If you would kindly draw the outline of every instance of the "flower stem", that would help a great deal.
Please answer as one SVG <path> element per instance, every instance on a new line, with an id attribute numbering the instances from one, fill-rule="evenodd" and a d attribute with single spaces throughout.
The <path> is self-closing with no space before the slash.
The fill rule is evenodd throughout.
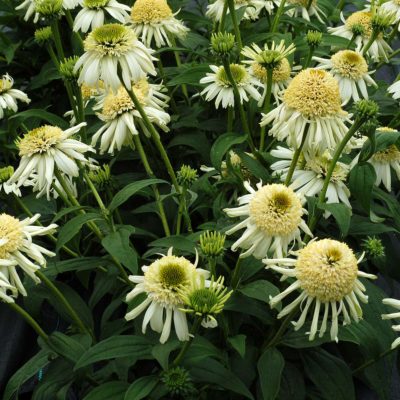
<path id="1" fill-rule="evenodd" d="M 143 120 L 143 122 L 150 134 L 163 160 L 176 191 L 180 194 L 180 187 L 177 180 L 174 170 L 170 161 L 167 153 L 161 141 L 158 133 L 149 119 L 142 106 L 136 96 L 132 88 L 126 87 L 122 77 L 121 71 L 118 71 L 118 75 L 122 84 L 128 93 L 136 109 L 139 113 Z"/>
<path id="2" fill-rule="evenodd" d="M 295 152 L 293 156 L 292 161 L 285 180 L 285 185 L 288 186 L 290 185 L 291 181 L 292 178 L 304 145 L 306 137 L 308 133 L 310 126 L 309 122 L 304 130 L 301 142 L 299 147 Z"/>
<path id="3" fill-rule="evenodd" d="M 77 39 L 81 49 L 82 51 L 84 48 L 84 46 L 83 41 L 81 35 L 77 32 L 73 30 L 73 19 L 70 10 L 66 9 L 64 9 L 64 11 L 68 24 L 73 32 L 74 35 Z"/>
<path id="4" fill-rule="evenodd" d="M 306 69 L 309 67 L 312 60 L 312 58 L 315 48 L 314 46 L 310 46 L 309 50 L 308 55 L 303 68 Z"/>
<path id="5" fill-rule="evenodd" d="M 232 132 L 233 128 L 233 120 L 234 108 L 229 106 L 228 107 L 227 113 L 228 111 L 227 120 L 227 132 Z"/>
<path id="6" fill-rule="evenodd" d="M 228 1 L 226 0 L 224 2 L 223 12 L 221 17 L 221 21 L 220 22 L 218 31 L 220 32 L 224 32 L 225 28 L 225 23 L 228 6 Z"/>
<path id="7" fill-rule="evenodd" d="M 186 84 L 181 84 L 182 90 L 183 93 L 187 104 L 190 105 L 190 100 Z M 178 69 L 182 65 L 180 57 L 180 53 L 177 49 L 176 51 L 175 49 L 174 54 L 176 62 Z M 175 39 L 172 37 L 170 39 L 173 46 L 175 47 L 177 46 L 176 43 Z"/>
<path id="8" fill-rule="evenodd" d="M 75 93 L 76 105 L 78 115 L 77 120 L 79 122 L 85 122 L 85 108 L 83 100 L 81 88 L 79 86 L 75 81 L 72 86 Z M 87 141 L 86 126 L 81 127 L 83 140 L 86 144 Z"/>
<path id="9" fill-rule="evenodd" d="M 400 19 L 393 27 L 393 28 L 387 40 L 387 43 L 390 45 L 392 41 L 395 37 L 396 35 L 399 31 Z"/>
<path id="10" fill-rule="evenodd" d="M 189 348 L 193 340 L 194 336 L 198 330 L 200 326 L 202 318 L 203 317 L 196 317 L 195 321 L 194 322 L 190 333 L 190 337 L 188 341 L 185 341 L 185 342 L 179 353 L 176 357 L 172 363 L 172 367 L 179 365 L 179 364 Z"/>
<path id="11" fill-rule="evenodd" d="M 241 53 L 242 47 L 243 47 L 242 42 L 239 26 L 234 5 L 234 0 L 226 0 L 228 6 L 234 29 L 236 40 L 237 40 L 239 53 Z"/>
<path id="12" fill-rule="evenodd" d="M 347 133 L 343 139 L 338 145 L 331 161 L 325 177 L 323 186 L 319 195 L 315 212 L 310 221 L 309 226 L 311 231 L 314 229 L 318 219 L 317 213 L 320 205 L 322 205 L 325 201 L 326 193 L 335 167 L 344 149 L 348 142 L 359 128 L 363 121 L 359 119 L 357 119 Z"/>
<path id="13" fill-rule="evenodd" d="M 224 69 L 231 84 L 234 92 L 235 102 L 239 109 L 242 125 L 244 131 L 247 136 L 247 140 L 253 154 L 256 155 L 257 153 L 251 134 L 248 123 L 246 115 L 244 110 L 243 105 L 240 100 L 240 97 L 236 82 L 232 74 L 230 67 L 229 60 L 224 57 L 223 62 Z"/>
<path id="14" fill-rule="evenodd" d="M 275 32 L 278 26 L 280 18 L 283 12 L 286 2 L 286 0 L 281 0 L 281 3 L 280 3 L 276 14 L 271 27 L 270 32 L 273 33 Z"/>
<path id="15" fill-rule="evenodd" d="M 53 37 L 56 48 L 58 55 L 59 61 L 64 61 L 65 57 L 62 45 L 58 22 L 58 19 L 54 19 L 51 24 L 52 34 L 53 32 Z"/>
<path id="16" fill-rule="evenodd" d="M 6 303 L 9 307 L 23 317 L 27 323 L 31 326 L 42 339 L 46 342 L 48 341 L 48 336 L 40 326 L 38 323 L 30 314 L 17 304 L 13 302 L 14 303 Z"/>
<path id="17" fill-rule="evenodd" d="M 353 44 L 357 36 L 356 34 L 353 34 L 351 38 L 346 47 L 346 49 L 349 49 Z"/>
<path id="18" fill-rule="evenodd" d="M 381 359 L 385 357 L 398 349 L 396 348 L 391 348 L 381 353 L 376 357 L 368 360 L 352 371 L 352 374 L 355 374 L 361 371 L 377 362 Z"/>
<path id="19" fill-rule="evenodd" d="M 268 113 L 270 108 L 271 98 L 273 74 L 273 68 L 268 68 L 267 70 L 266 91 L 266 95 L 264 100 L 263 111 L 266 115 Z M 259 151 L 262 152 L 264 148 L 265 144 L 265 140 L 266 126 L 262 126 L 264 127 L 261 127 L 260 138 L 260 142 Z"/>
<path id="20" fill-rule="evenodd" d="M 374 30 L 373 31 L 369 40 L 362 50 L 362 55 L 365 56 L 367 52 L 377 37 L 379 33 L 378 31 Z"/>
<path id="21" fill-rule="evenodd" d="M 106 217 L 108 216 L 109 212 L 96 188 L 81 163 L 78 163 L 79 166 L 82 172 L 84 178 L 87 183 L 101 210 Z"/>
<path id="22" fill-rule="evenodd" d="M 33 213 L 29 210 L 23 202 L 24 201 L 14 194 L 14 197 L 13 195 L 15 201 L 22 210 L 28 217 L 32 217 Z M 75 258 L 79 257 L 78 253 L 75 252 L 65 245 L 61 247 L 64 251 L 70 255 Z M 47 234 L 47 235 L 52 242 L 55 243 L 57 242 L 57 238 L 53 235 L 51 234 Z M 43 226 L 39 220 L 38 221 L 37 219 L 36 224 L 40 226 Z"/>
<path id="23" fill-rule="evenodd" d="M 240 256 L 239 256 L 236 263 L 235 268 L 232 275 L 231 284 L 232 288 L 235 289 L 237 288 L 240 282 L 240 276 L 241 264 L 241 260 Z"/>
<path id="24" fill-rule="evenodd" d="M 170 231 L 165 212 L 163 204 L 158 189 L 156 185 L 152 185 L 152 187 L 155 197 L 159 212 L 160 217 L 163 227 L 166 236 L 170 236 Z M 149 163 L 141 142 L 139 135 L 133 135 L 133 138 L 135 145 L 147 174 L 151 178 L 155 178 L 154 174 Z"/>
<path id="25" fill-rule="evenodd" d="M 208 257 L 209 269 L 212 277 L 217 278 L 216 273 L 216 258 L 214 257 Z"/>
<path id="26" fill-rule="evenodd" d="M 79 328 L 82 333 L 88 333 L 93 339 L 94 337 L 93 332 L 88 328 L 87 328 L 74 309 L 65 297 L 57 287 L 38 269 L 35 273 L 61 303 L 72 319 Z"/>

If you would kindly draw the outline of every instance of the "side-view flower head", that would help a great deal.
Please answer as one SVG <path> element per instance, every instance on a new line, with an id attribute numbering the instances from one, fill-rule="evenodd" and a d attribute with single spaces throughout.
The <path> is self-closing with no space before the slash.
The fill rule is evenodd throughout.
<path id="1" fill-rule="evenodd" d="M 9 74 L 4 74 L 0 80 L 0 121 L 4 116 L 4 110 L 11 110 L 14 112 L 18 112 L 17 100 L 27 103 L 30 103 L 30 100 L 26 94 L 20 90 L 13 88 L 14 81 Z"/>

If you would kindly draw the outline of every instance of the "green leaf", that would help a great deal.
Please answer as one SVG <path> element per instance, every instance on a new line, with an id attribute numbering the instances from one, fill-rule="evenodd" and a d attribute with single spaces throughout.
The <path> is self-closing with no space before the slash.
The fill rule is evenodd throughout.
<path id="1" fill-rule="evenodd" d="M 87 349 L 87 347 L 82 344 L 86 342 L 90 344 L 91 340 L 89 336 L 81 335 L 75 337 L 71 337 L 64 334 L 60 332 L 55 332 L 49 336 L 49 344 L 50 348 L 54 350 L 58 354 L 73 362 L 77 362 L 78 360 Z"/>
<path id="2" fill-rule="evenodd" d="M 275 348 L 267 348 L 258 360 L 257 367 L 259 375 L 262 394 L 264 400 L 272 400 L 276 399 L 280 389 L 282 373 L 285 363 L 284 359 L 280 352 Z"/>
<path id="3" fill-rule="evenodd" d="M 56 249 L 57 251 L 64 245 L 70 241 L 74 236 L 78 234 L 84 224 L 90 221 L 102 219 L 100 215 L 96 213 L 89 213 L 85 214 L 82 214 L 75 217 L 68 221 L 59 231 Z"/>
<path id="4" fill-rule="evenodd" d="M 330 400 L 355 400 L 355 394 L 351 371 L 346 363 L 342 360 L 321 349 L 316 349 L 314 350 L 309 350 L 301 353 L 303 364 L 306 374 L 318 389 L 320 393 L 321 399 Z"/>
<path id="5" fill-rule="evenodd" d="M 152 352 L 153 357 L 158 361 L 163 369 L 166 370 L 168 369 L 168 362 L 170 353 L 180 347 L 180 342 L 177 340 L 171 340 L 171 339 L 166 343 L 162 344 L 158 344 L 153 347 Z"/>
<path id="6" fill-rule="evenodd" d="M 151 185 L 154 185 L 160 183 L 166 183 L 166 181 L 158 179 L 147 179 L 129 184 L 115 194 L 108 208 L 112 212 L 118 207 L 125 202 L 132 196 L 141 190 Z"/>
<path id="7" fill-rule="evenodd" d="M 382 151 L 395 144 L 398 144 L 400 137 L 400 132 L 380 132 L 376 131 L 374 139 L 375 139 L 375 146 L 373 150 L 373 154 L 377 152 Z M 371 141 L 367 140 L 364 144 L 361 150 L 360 155 L 360 159 L 363 160 L 365 156 L 369 155 L 371 152 Z"/>
<path id="8" fill-rule="evenodd" d="M 155 247 L 168 249 L 172 247 L 177 250 L 184 251 L 195 254 L 196 243 L 186 237 L 184 237 L 177 235 L 173 235 L 175 236 L 171 236 L 155 240 L 148 244 L 151 247 Z M 146 255 L 147 257 L 148 253 L 147 251 Z"/>
<path id="9" fill-rule="evenodd" d="M 126 382 L 115 381 L 111 381 L 103 384 L 95 388 L 88 394 L 82 400 L 121 400 L 128 386 Z"/>
<path id="10" fill-rule="evenodd" d="M 84 209 L 88 208 L 84 206 L 74 206 L 72 207 L 62 208 L 54 217 L 52 221 L 53 224 L 64 216 L 72 212 L 75 212 Z"/>
<path id="11" fill-rule="evenodd" d="M 239 335 L 228 337 L 228 341 L 243 359 L 244 358 L 246 350 L 246 335 L 240 334 Z"/>
<path id="12" fill-rule="evenodd" d="M 201 78 L 205 77 L 207 72 L 211 72 L 209 64 L 202 64 L 195 66 L 184 66 L 179 69 L 181 71 L 179 75 L 167 82 L 167 86 L 177 86 L 183 84 L 189 84 L 193 86 L 201 87 L 200 80 Z"/>
<path id="13" fill-rule="evenodd" d="M 222 160 L 224 156 L 233 145 L 242 143 L 246 141 L 246 135 L 239 135 L 231 133 L 225 133 L 217 138 L 212 147 L 210 155 L 212 164 L 217 170 L 220 170 Z"/>
<path id="14" fill-rule="evenodd" d="M 368 218 L 366 218 L 357 215 L 353 215 L 351 219 L 351 223 L 349 231 L 349 234 L 354 235 L 359 235 L 363 236 L 372 235 L 378 235 L 383 233 L 392 232 L 399 232 L 395 228 L 390 226 L 386 224 L 376 223 L 371 222 Z"/>
<path id="15" fill-rule="evenodd" d="M 339 203 L 331 204 L 323 203 L 325 204 L 318 205 L 320 209 L 327 211 L 331 213 L 335 219 L 339 227 L 343 237 L 347 236 L 350 226 L 351 215 L 352 215 L 351 209 L 344 204 Z"/>
<path id="16" fill-rule="evenodd" d="M 20 368 L 16 371 L 8 381 L 3 394 L 3 400 L 10 400 L 22 385 L 25 382 L 36 374 L 37 374 L 40 369 L 46 366 L 49 362 L 49 350 L 41 350 L 36 354 Z"/>
<path id="17" fill-rule="evenodd" d="M 372 191 L 376 178 L 376 173 L 374 167 L 369 163 L 365 163 L 361 164 L 358 164 L 351 170 L 349 178 L 349 186 L 351 193 L 359 202 L 367 213 L 369 214 L 371 205 L 371 197 Z"/>
<path id="18" fill-rule="evenodd" d="M 60 261 L 56 261 L 49 259 L 47 268 L 42 272 L 48 277 L 53 277 L 61 273 L 79 270 L 80 271 L 92 270 L 98 267 L 108 265 L 108 261 L 99 257 L 82 257 L 78 258 Z"/>
<path id="19" fill-rule="evenodd" d="M 251 393 L 240 379 L 216 360 L 210 359 L 202 360 L 196 364 L 192 364 L 190 372 L 193 379 L 200 382 L 204 382 L 208 384 L 213 383 L 223 388 L 238 394 L 248 399 L 254 399 Z"/>
<path id="20" fill-rule="evenodd" d="M 244 152 L 240 151 L 236 152 L 240 157 L 242 163 L 254 176 L 255 177 L 264 181 L 265 182 L 269 180 L 270 179 L 270 175 L 267 170 L 260 162 Z"/>
<path id="21" fill-rule="evenodd" d="M 78 361 L 75 367 L 75 369 L 81 368 L 99 361 L 125 357 L 131 357 L 133 358 L 150 356 L 152 343 L 145 336 L 124 335 L 122 336 L 113 336 L 98 343 L 85 352 Z"/>
<path id="22" fill-rule="evenodd" d="M 248 297 L 256 299 L 264 302 L 269 304 L 270 297 L 274 297 L 276 295 L 280 292 L 278 288 L 267 280 L 259 280 L 252 282 L 243 287 L 238 290 L 242 293 Z"/>
<path id="23" fill-rule="evenodd" d="M 139 400 L 147 398 L 157 384 L 159 379 L 155 376 L 145 376 L 135 380 L 129 387 L 125 394 L 124 400 Z"/>
<path id="24" fill-rule="evenodd" d="M 127 267 L 132 274 L 136 274 L 138 267 L 137 255 L 135 250 L 131 247 L 130 242 L 130 235 L 135 231 L 134 227 L 130 226 L 123 226 L 118 228 L 116 231 L 109 234 L 102 239 L 102 244 L 106 251 L 110 254 L 126 267 Z"/>
<path id="25" fill-rule="evenodd" d="M 30 109 L 25 111 L 20 112 L 10 117 L 9 116 L 9 120 L 15 120 L 19 123 L 22 123 L 28 119 L 34 118 L 48 122 L 53 125 L 55 125 L 63 129 L 67 129 L 69 126 L 67 122 L 63 119 L 57 115 L 46 111 L 41 109 Z"/>

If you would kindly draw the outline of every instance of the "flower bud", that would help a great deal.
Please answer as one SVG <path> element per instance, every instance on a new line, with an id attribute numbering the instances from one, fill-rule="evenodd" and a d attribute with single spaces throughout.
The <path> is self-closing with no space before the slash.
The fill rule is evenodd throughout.
<path id="1" fill-rule="evenodd" d="M 212 48 L 215 52 L 216 53 L 222 55 L 229 54 L 233 48 L 235 44 L 235 39 L 234 35 L 226 32 L 220 32 L 212 34 L 211 39 L 211 44 Z"/>
<path id="2" fill-rule="evenodd" d="M 73 80 L 77 79 L 79 75 L 79 71 L 74 72 L 74 69 L 75 65 L 79 58 L 78 56 L 75 56 L 64 59 L 60 64 L 59 69 L 60 74 L 62 75 L 64 79 L 69 80 Z"/>
<path id="3" fill-rule="evenodd" d="M 322 33 L 318 31 L 310 30 L 309 30 L 306 35 L 306 40 L 309 47 L 317 48 L 321 43 L 322 41 Z"/>
<path id="4" fill-rule="evenodd" d="M 112 177 L 109 165 L 105 163 L 102 167 L 91 170 L 88 175 L 89 175 L 89 179 L 92 181 L 95 186 L 101 190 L 107 188 L 112 188 L 114 185 L 113 177 Z"/>
<path id="5" fill-rule="evenodd" d="M 381 240 L 375 236 L 370 237 L 369 235 L 367 239 L 363 240 L 363 242 L 362 246 L 367 254 L 369 256 L 373 258 L 380 258 L 385 256 L 385 248 Z"/>
<path id="6" fill-rule="evenodd" d="M 52 31 L 50 26 L 48 26 L 38 29 L 36 29 L 34 35 L 35 41 L 40 45 L 42 45 L 46 43 L 47 42 L 52 41 Z"/>
<path id="7" fill-rule="evenodd" d="M 183 185 L 187 187 L 191 186 L 198 177 L 196 168 L 194 169 L 187 165 L 182 165 L 180 170 L 177 173 L 177 177 L 179 184 Z"/>
<path id="8" fill-rule="evenodd" d="M 14 169 L 12 166 L 8 166 L 6 167 L 0 168 L 0 184 L 5 182 L 8 181 L 13 174 L 14 173 Z"/>
<path id="9" fill-rule="evenodd" d="M 215 258 L 219 256 L 224 252 L 224 248 L 225 240 L 226 236 L 216 231 L 211 232 L 207 231 L 200 235 L 200 249 L 204 256 L 211 258 Z"/>
<path id="10" fill-rule="evenodd" d="M 161 380 L 167 388 L 171 396 L 176 397 L 187 398 L 187 397 L 195 394 L 196 390 L 193 384 L 188 371 L 182 367 L 175 367 L 161 373 Z"/>
<path id="11" fill-rule="evenodd" d="M 366 120 L 372 120 L 377 118 L 379 111 L 379 107 L 377 103 L 371 100 L 363 99 L 355 103 L 354 108 L 354 112 L 355 116 L 357 119 Z"/>
<path id="12" fill-rule="evenodd" d="M 380 8 L 374 13 L 374 14 L 371 21 L 372 27 L 374 31 L 379 32 L 383 32 L 391 25 L 396 21 L 396 13 L 394 12 L 389 12 Z"/>
<path id="13" fill-rule="evenodd" d="M 62 0 L 36 0 L 35 5 L 35 11 L 43 17 L 51 18 L 54 17 L 58 16 L 62 10 L 62 6 L 63 2 Z"/>

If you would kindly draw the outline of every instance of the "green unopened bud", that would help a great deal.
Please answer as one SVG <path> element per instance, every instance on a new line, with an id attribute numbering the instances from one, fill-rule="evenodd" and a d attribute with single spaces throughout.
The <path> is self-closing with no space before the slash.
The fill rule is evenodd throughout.
<path id="1" fill-rule="evenodd" d="M 354 114 L 356 119 L 359 119 L 365 121 L 369 120 L 373 120 L 377 118 L 379 111 L 379 107 L 377 103 L 371 100 L 363 99 L 355 103 L 354 108 Z"/>
<path id="2" fill-rule="evenodd" d="M 5 182 L 8 181 L 13 174 L 14 173 L 14 169 L 12 166 L 8 166 L 6 167 L 0 168 L 0 184 Z"/>
<path id="3" fill-rule="evenodd" d="M 35 11 L 42 16 L 48 18 L 55 17 L 59 15 L 62 9 L 63 0 L 36 0 L 35 3 Z"/>
<path id="4" fill-rule="evenodd" d="M 396 13 L 394 12 L 389 12 L 380 8 L 379 8 L 377 12 L 373 15 L 371 22 L 373 30 L 377 32 L 382 32 L 386 30 L 389 26 L 396 22 Z"/>
<path id="5" fill-rule="evenodd" d="M 60 64 L 59 69 L 60 74 L 62 75 L 64 79 L 69 80 L 73 80 L 77 78 L 79 74 L 79 71 L 74 72 L 74 69 L 75 65 L 79 58 L 78 56 L 75 56 L 64 59 Z"/>
<path id="6" fill-rule="evenodd" d="M 385 248 L 382 242 L 378 237 L 372 236 L 373 237 L 368 237 L 363 241 L 363 245 L 362 246 L 366 252 L 368 256 L 375 258 L 380 258 L 385 256 Z"/>
<path id="7" fill-rule="evenodd" d="M 207 231 L 200 235 L 200 249 L 203 254 L 207 257 L 214 258 L 220 256 L 224 252 L 224 248 L 225 240 L 226 236 L 216 231 L 211 232 Z"/>
<path id="8" fill-rule="evenodd" d="M 161 380 L 167 388 L 170 395 L 174 396 L 178 396 L 182 398 L 186 398 L 193 395 L 196 391 L 188 371 L 181 367 L 175 367 L 165 371 L 161 375 Z"/>
<path id="9" fill-rule="evenodd" d="M 212 48 L 215 52 L 215 53 L 223 55 L 230 53 L 233 48 L 235 44 L 235 36 L 232 34 L 225 32 L 220 32 L 212 34 L 211 39 L 211 44 Z"/>
<path id="10" fill-rule="evenodd" d="M 34 37 L 36 42 L 40 45 L 42 45 L 46 43 L 47 42 L 52 40 L 52 31 L 50 26 L 49 26 L 35 30 Z"/>
<path id="11" fill-rule="evenodd" d="M 353 24 L 350 28 L 353 34 L 353 35 L 358 36 L 364 36 L 365 32 L 365 27 L 361 24 Z"/>
<path id="12" fill-rule="evenodd" d="M 306 35 L 306 41 L 309 47 L 317 48 L 321 43 L 322 41 L 322 33 L 318 31 L 310 30 L 309 30 Z"/>
<path id="13" fill-rule="evenodd" d="M 205 279 L 202 275 L 201 279 L 194 278 L 191 286 L 186 287 L 179 291 L 182 301 L 187 308 L 179 309 L 184 312 L 190 313 L 202 318 L 202 326 L 208 328 L 214 328 L 218 325 L 215 316 L 223 311 L 224 305 L 231 295 L 233 291 L 230 291 L 223 285 L 224 279 L 221 275 L 215 282 L 213 276 L 210 285 L 206 288 Z"/>
<path id="14" fill-rule="evenodd" d="M 89 179 L 93 182 L 96 187 L 100 189 L 111 188 L 114 186 L 113 177 L 112 177 L 109 165 L 106 164 L 101 167 L 90 171 L 88 175 L 89 175 Z"/>
<path id="15" fill-rule="evenodd" d="M 198 176 L 197 171 L 198 170 L 194 169 L 187 165 L 182 165 L 180 170 L 177 173 L 177 177 L 179 184 L 184 185 L 188 187 L 191 186 Z"/>

